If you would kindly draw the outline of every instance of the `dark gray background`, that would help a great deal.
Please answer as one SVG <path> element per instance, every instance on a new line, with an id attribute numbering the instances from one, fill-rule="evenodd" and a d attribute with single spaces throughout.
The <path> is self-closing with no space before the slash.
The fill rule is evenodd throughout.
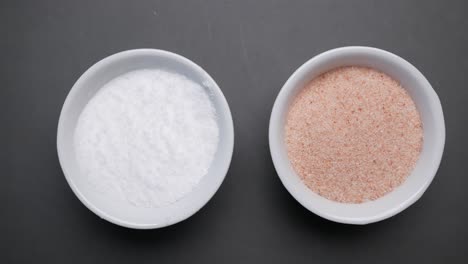
<path id="1" fill-rule="evenodd" d="M 224 1 L 216 0 L 194 1 L 95 1 L 32 1 L 1 1 L 0 6 L 0 125 L 0 173 L 0 263 L 140 263 L 334 263 L 343 262 L 366 263 L 467 263 L 468 239 L 468 151 L 467 136 L 468 66 L 467 1 L 362 1 L 302 0 Z M 66 96 L 76 79 L 95 62 L 114 53 L 133 48 L 158 48 L 178 53 L 198 63 L 218 82 L 230 105 L 235 125 L 235 149 L 229 173 L 216 195 L 200 212 L 182 223 L 159 230 L 141 231 L 122 228 L 100 219 L 82 205 L 67 185 L 57 159 L 56 148 L 56 128 L 60 110 Z M 283 187 L 274 170 L 268 148 L 267 131 L 270 112 L 277 93 L 293 71 L 312 56 L 329 49 L 348 45 L 368 45 L 391 51 L 407 59 L 423 72 L 439 95 L 444 109 L 447 132 L 445 153 L 436 178 L 424 196 L 414 205 L 397 216 L 382 222 L 366 226 L 341 225 L 321 219 L 300 206 Z"/>

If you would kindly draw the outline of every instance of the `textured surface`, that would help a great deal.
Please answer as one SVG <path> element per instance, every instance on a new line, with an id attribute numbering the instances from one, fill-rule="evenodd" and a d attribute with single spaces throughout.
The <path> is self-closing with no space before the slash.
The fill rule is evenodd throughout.
<path id="1" fill-rule="evenodd" d="M 345 67 L 332 70 L 319 76 L 306 85 L 297 96 L 290 107 L 285 128 L 285 140 L 287 144 L 288 154 L 294 169 L 308 187 L 325 198 L 344 203 L 361 203 L 379 198 L 401 185 L 412 170 L 421 152 L 422 140 L 422 124 L 414 103 L 409 95 L 397 82 L 387 75 L 373 69 L 361 67 Z"/>
<path id="2" fill-rule="evenodd" d="M 74 136 L 74 143 L 78 164 L 87 180 L 88 187 L 112 198 L 115 203 L 130 203 L 137 207 L 162 207 L 181 199 L 193 189 L 207 173 L 217 148 L 219 131 L 216 119 L 216 113 L 208 95 L 203 87 L 181 75 L 159 70 L 138 70 L 120 76 L 107 83 L 88 103 L 79 117 Z"/>
<path id="3" fill-rule="evenodd" d="M 467 121 L 468 23 L 468 2 L 464 0 L 443 1 L 437 0 L 416 1 L 272 0 L 229 1 L 225 0 L 162 1 L 92 0 L 75 1 L 53 0 L 2 0 L 0 4 L 0 47 L 2 52 L 0 71 L 1 170 L 0 199 L 0 263 L 7 263 L 210 263 L 357 263 L 466 263 L 468 256 L 468 161 Z M 205 68 L 220 86 L 230 105 L 234 120 L 235 144 L 231 167 L 223 184 L 211 201 L 188 221 L 160 230 L 138 231 L 121 228 L 100 219 L 82 205 L 67 185 L 57 159 L 56 148 L 56 131 L 60 109 L 69 90 L 80 75 L 97 60 L 119 51 L 142 47 L 166 49 L 186 56 Z M 419 201 L 396 217 L 368 226 L 348 226 L 329 222 L 307 211 L 290 196 L 280 182 L 273 167 L 268 147 L 268 123 L 274 100 L 285 81 L 295 69 L 311 57 L 326 50 L 345 45 L 369 45 L 391 51 L 410 61 L 427 77 L 440 97 L 445 115 L 447 139 L 441 166 L 431 186 Z"/>

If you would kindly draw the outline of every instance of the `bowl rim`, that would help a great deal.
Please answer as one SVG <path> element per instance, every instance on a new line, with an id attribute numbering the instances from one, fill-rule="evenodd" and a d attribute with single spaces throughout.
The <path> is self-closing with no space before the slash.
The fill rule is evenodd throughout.
<path id="1" fill-rule="evenodd" d="M 441 161 L 445 144 L 445 123 L 441 104 L 438 96 L 425 76 L 414 66 L 404 59 L 390 52 L 378 48 L 363 46 L 346 46 L 328 50 L 313 57 L 304 63 L 292 73 L 280 90 L 272 108 L 269 125 L 269 142 L 270 152 L 276 172 L 282 183 L 288 192 L 292 195 L 294 199 L 311 212 L 323 218 L 336 222 L 346 224 L 367 224 L 377 222 L 391 217 L 401 212 L 416 202 L 423 194 L 427 189 L 435 176 Z M 280 123 L 281 110 L 287 102 L 287 100 L 296 87 L 294 84 L 298 79 L 309 74 L 318 63 L 338 57 L 348 55 L 354 53 L 365 53 L 365 56 L 373 54 L 384 57 L 397 63 L 397 67 L 403 68 L 423 83 L 425 93 L 429 98 L 428 103 L 435 114 L 435 121 L 440 129 L 436 132 L 440 133 L 441 139 L 436 146 L 436 157 L 433 161 L 430 174 L 422 186 L 416 190 L 410 197 L 399 204 L 393 205 L 383 213 L 367 217 L 344 217 L 322 211 L 310 203 L 307 198 L 300 194 L 291 182 L 292 181 L 284 167 L 289 165 L 289 160 L 284 160 L 278 152 L 281 151 L 279 143 L 283 139 L 278 139 L 277 132 L 279 121 Z"/>
<path id="2" fill-rule="evenodd" d="M 68 93 L 62 107 L 59 118 L 57 128 L 57 136 L 56 140 L 58 157 L 59 163 L 68 184 L 77 198 L 91 211 L 102 219 L 122 227 L 136 229 L 152 229 L 161 228 L 175 224 L 187 219 L 196 213 L 210 201 L 222 184 L 228 172 L 232 159 L 234 144 L 234 126 L 231 111 L 228 103 L 222 91 L 214 79 L 199 65 L 184 56 L 166 50 L 147 48 L 133 49 L 121 51 L 110 55 L 98 61 L 88 68 L 76 81 Z M 61 137 L 65 131 L 64 124 L 65 114 L 68 110 L 72 101 L 73 101 L 86 80 L 92 76 L 98 71 L 124 59 L 130 58 L 137 56 L 159 56 L 176 61 L 190 67 L 195 71 L 201 74 L 212 84 L 211 87 L 216 94 L 216 96 L 220 103 L 223 112 L 226 118 L 226 129 L 227 133 L 224 135 L 226 139 L 227 158 L 226 165 L 222 167 L 218 182 L 204 200 L 202 198 L 197 205 L 190 209 L 178 214 L 174 217 L 169 218 L 170 220 L 153 224 L 141 224 L 121 219 L 104 212 L 87 199 L 71 179 L 71 175 L 65 165 L 64 158 L 62 153 L 63 149 L 61 141 Z"/>

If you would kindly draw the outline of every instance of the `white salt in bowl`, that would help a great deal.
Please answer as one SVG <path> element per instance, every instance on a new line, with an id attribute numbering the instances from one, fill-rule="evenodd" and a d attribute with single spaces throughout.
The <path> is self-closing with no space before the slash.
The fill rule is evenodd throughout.
<path id="1" fill-rule="evenodd" d="M 58 157 L 66 179 L 75 194 L 83 204 L 100 217 L 115 224 L 130 228 L 145 229 L 160 228 L 174 224 L 190 217 L 205 205 L 217 191 L 224 179 L 229 167 L 233 151 L 234 137 L 233 122 L 228 104 L 222 92 L 214 80 L 199 66 L 186 58 L 170 52 L 152 49 L 139 49 L 121 52 L 108 57 L 96 63 L 83 74 L 73 86 L 66 99 L 61 112 L 58 125 L 57 140 Z M 146 208 L 136 207 L 130 203 L 115 201 L 91 188 L 85 176 L 80 173 L 74 151 L 73 138 L 78 119 L 89 100 L 109 81 L 121 75 L 139 69 L 161 69 L 183 75 L 205 88 L 216 110 L 219 129 L 219 144 L 214 159 L 208 172 L 191 192 L 176 202 L 167 206 L 156 208 Z"/>
<path id="2" fill-rule="evenodd" d="M 349 224 L 367 224 L 383 220 L 395 215 L 407 208 L 421 197 L 432 181 L 438 169 L 442 157 L 445 141 L 445 127 L 442 109 L 438 96 L 424 76 L 410 63 L 398 56 L 386 51 L 369 47 L 344 47 L 327 51 L 309 60 L 295 71 L 283 86 L 274 104 L 269 125 L 269 142 L 271 154 L 275 168 L 284 186 L 297 201 L 310 211 L 324 218 L 337 222 Z M 322 197 L 309 189 L 301 180 L 292 167 L 288 158 L 284 136 L 284 130 L 287 113 L 290 105 L 297 94 L 308 82 L 323 73 L 340 66 L 364 66 L 376 69 L 387 74 L 399 82 L 408 92 L 415 103 L 422 121 L 424 137 L 422 151 L 414 169 L 403 184 L 388 194 L 376 200 L 358 204 L 348 204 L 332 201 Z"/>

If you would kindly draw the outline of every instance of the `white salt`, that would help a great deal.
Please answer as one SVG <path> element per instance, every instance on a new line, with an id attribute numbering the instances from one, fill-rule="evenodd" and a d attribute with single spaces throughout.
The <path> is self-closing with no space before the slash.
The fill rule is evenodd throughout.
<path id="1" fill-rule="evenodd" d="M 215 110 L 208 95 L 203 87 L 181 75 L 160 70 L 147 69 L 130 72 L 114 79 L 105 85 L 88 103 L 79 118 L 74 137 L 75 148 L 78 165 L 90 184 L 101 193 L 127 201 L 138 207 L 160 207 L 173 203 L 182 198 L 194 188 L 207 173 L 217 149 L 219 132 Z"/>

